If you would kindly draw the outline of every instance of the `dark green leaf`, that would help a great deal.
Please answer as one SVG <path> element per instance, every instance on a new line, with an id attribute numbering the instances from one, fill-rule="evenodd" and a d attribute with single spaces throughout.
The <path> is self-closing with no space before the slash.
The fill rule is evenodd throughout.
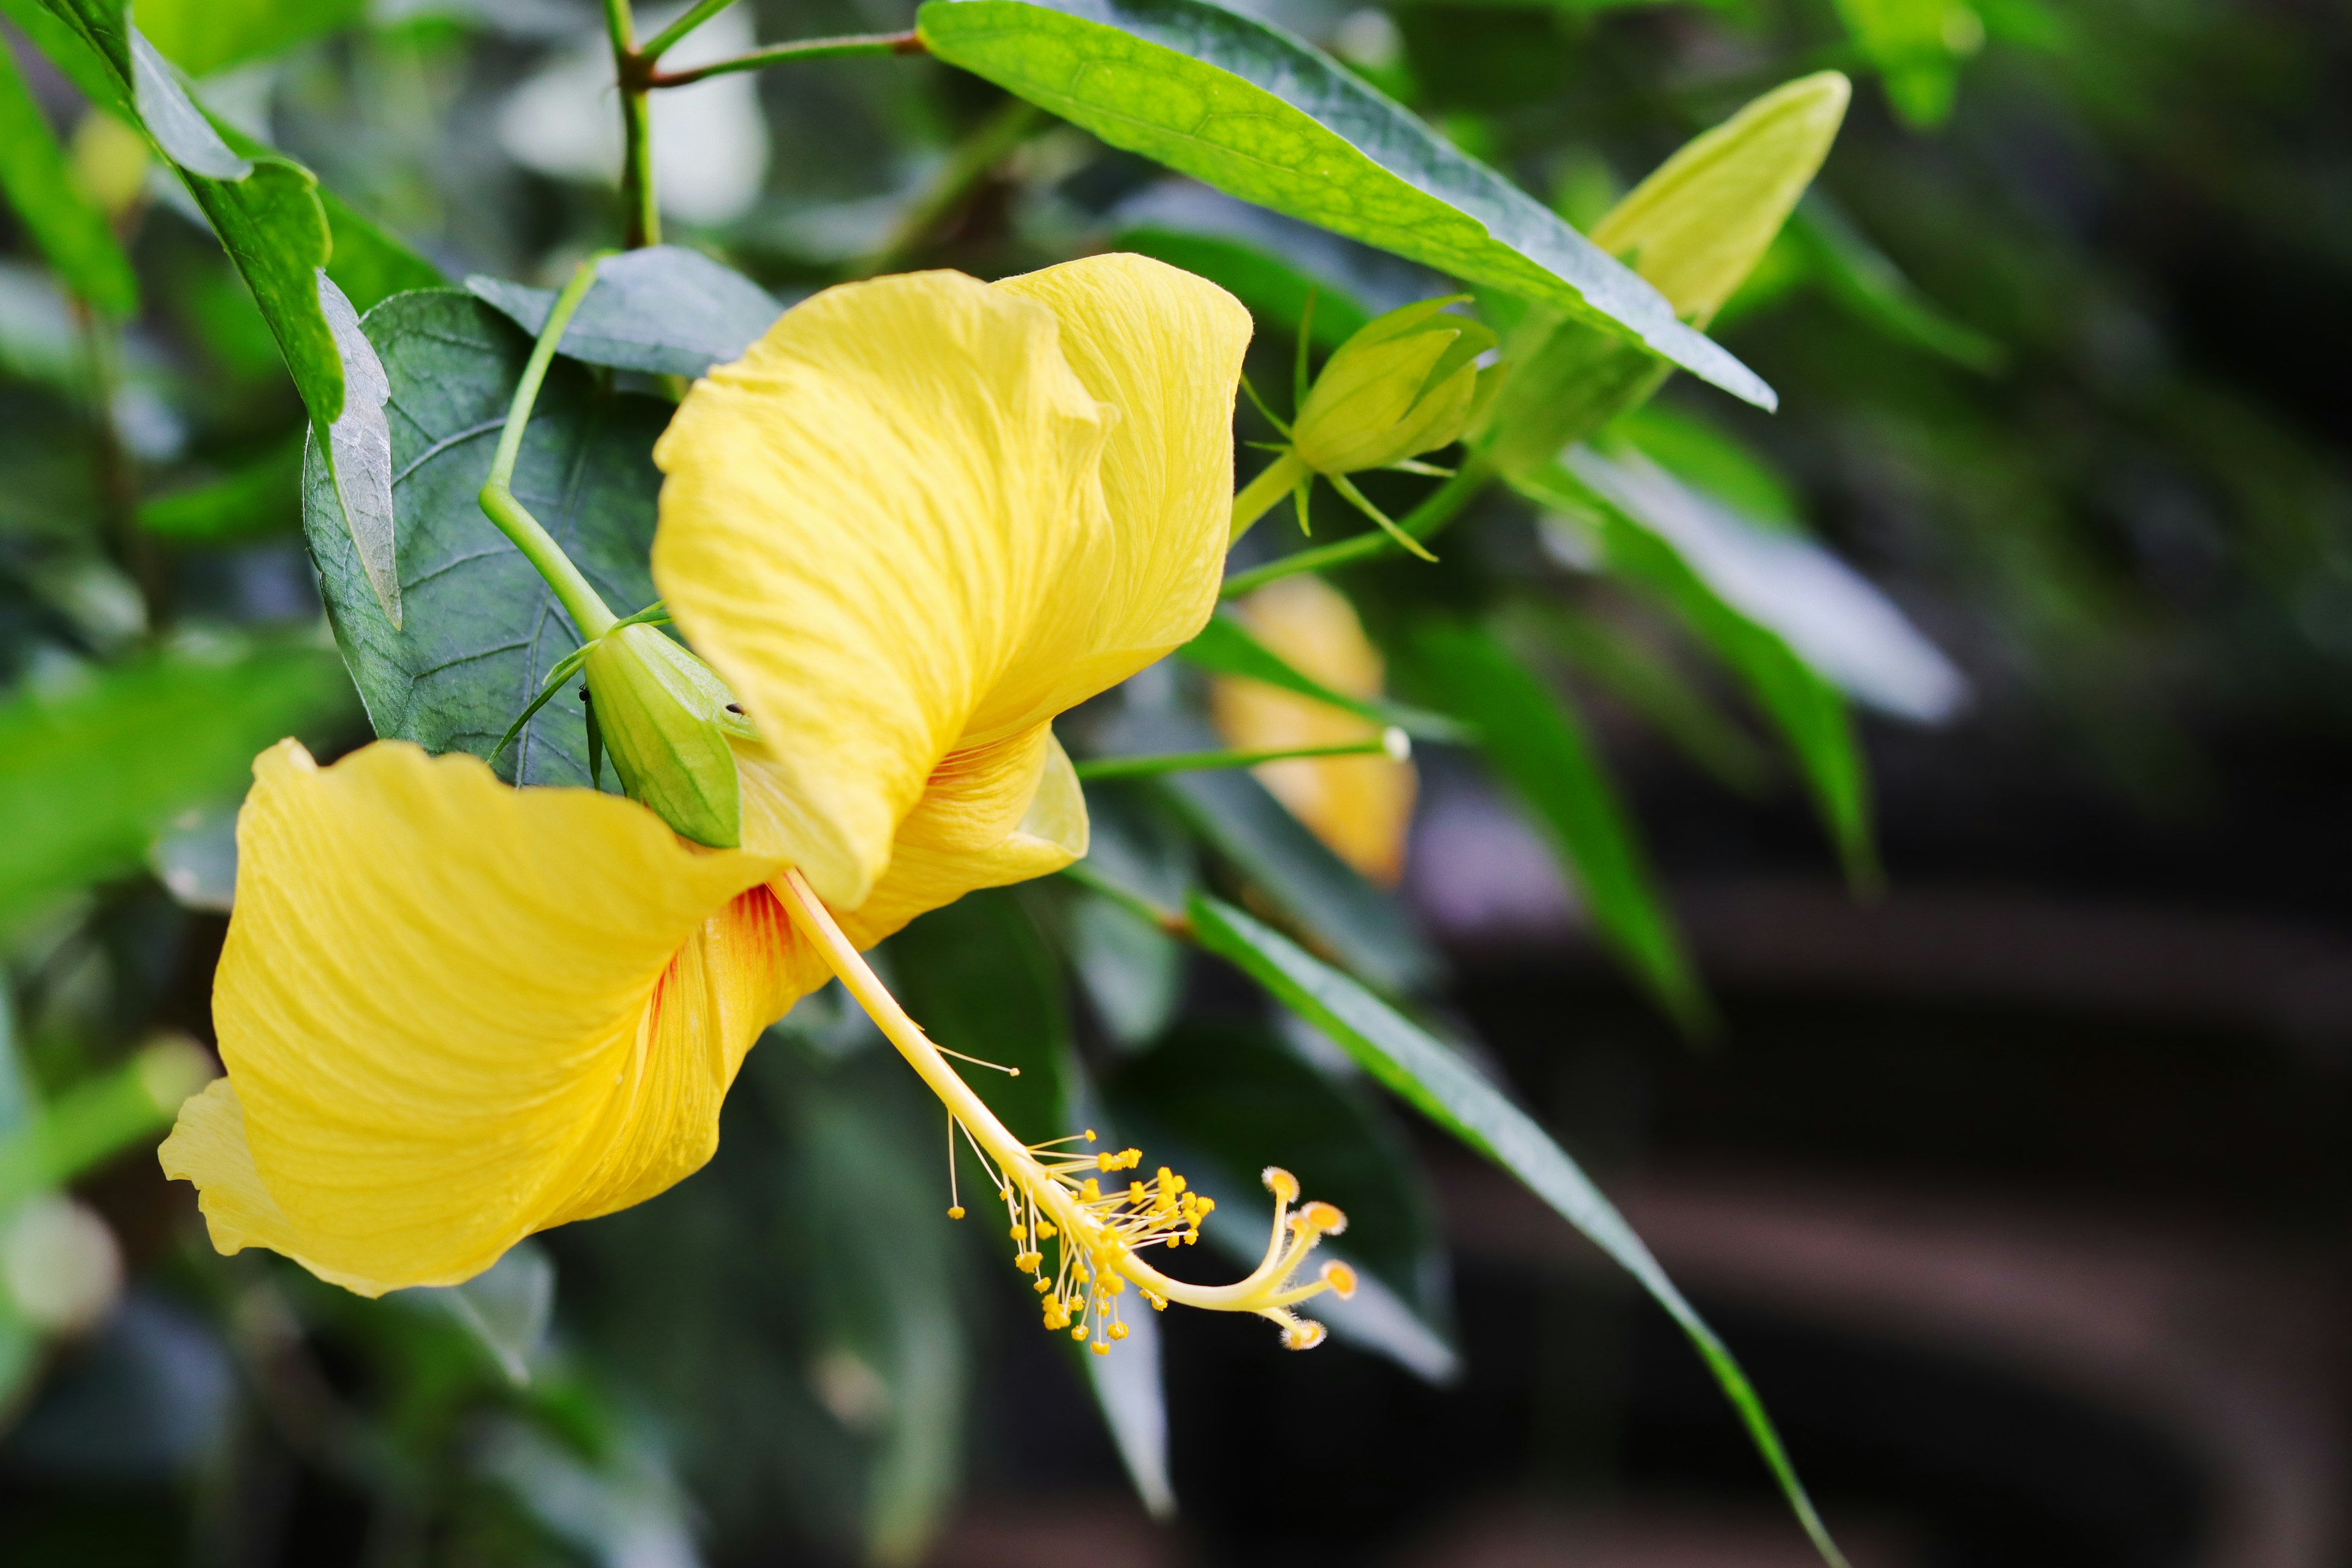
<path id="1" fill-rule="evenodd" d="M 656 246 L 610 258 L 600 265 L 594 284 L 566 329 L 558 352 L 586 363 L 656 374 L 699 376 L 714 363 L 735 360 L 772 324 L 782 310 L 774 299 L 750 279 L 698 252 L 672 246 Z M 544 327 L 558 292 L 476 275 L 467 279 L 467 289 L 504 313 L 534 336 Z"/>
<path id="2" fill-rule="evenodd" d="M 487 1271 L 458 1286 L 421 1288 L 416 1295 L 438 1302 L 473 1335 L 511 1383 L 520 1387 L 530 1383 L 531 1364 L 543 1346 L 551 1320 L 556 1283 L 553 1262 L 542 1246 L 528 1238 L 509 1250 Z"/>
<path id="3" fill-rule="evenodd" d="M 1111 899 L 1083 892 L 1071 901 L 1066 913 L 1066 938 L 1075 971 L 1106 1030 L 1118 1046 L 1133 1049 L 1157 1037 L 1168 1023 L 1181 996 L 1184 953 L 1174 939 L 1151 922 Z"/>
<path id="4" fill-rule="evenodd" d="M 441 287 L 446 281 L 439 269 L 331 191 L 321 187 L 318 193 L 330 224 L 331 248 L 327 272 L 357 310 L 363 312 L 396 292 Z"/>
<path id="5" fill-rule="evenodd" d="M 297 434 L 260 457 L 216 480 L 163 495 L 142 503 L 136 515 L 142 528 L 184 545 L 236 542 L 291 528 L 299 523 L 305 436 Z"/>
<path id="6" fill-rule="evenodd" d="M 1263 1169 L 1278 1165 L 1298 1176 L 1306 1196 L 1333 1203 L 1349 1217 L 1345 1236 L 1318 1249 L 1356 1264 L 1366 1279 L 1354 1301 L 1318 1297 L 1306 1310 L 1339 1334 L 1390 1356 L 1423 1377 L 1444 1382 L 1459 1370 L 1450 1334 L 1451 1307 L 1436 1211 L 1409 1144 L 1379 1107 L 1352 1085 L 1329 1079 L 1264 1030 L 1200 1024 L 1179 1030 L 1109 1079 L 1103 1091 L 1123 1136 L 1143 1146 L 1155 1163 L 1170 1163 L 1219 1206 L 1202 1236 L 1245 1268 L 1255 1266 L 1265 1247 Z"/>
<path id="7" fill-rule="evenodd" d="M 541 578 L 482 514 L 478 500 L 530 342 L 509 321 L 477 300 L 450 289 L 402 294 L 372 310 L 361 324 L 384 367 L 389 398 L 392 492 L 400 520 L 395 558 L 404 620 L 394 627 L 375 598 L 314 441 L 304 476 L 304 523 L 335 635 L 379 736 L 412 740 L 430 751 L 487 752 L 579 638 Z M 659 479 L 649 454 L 670 410 L 653 399 L 600 393 L 589 373 L 562 363 L 552 368 L 534 414 L 515 475 L 515 490 L 613 606 L 636 609 L 655 597 L 647 563 Z M 546 705 L 494 765 L 520 784 L 587 784 L 583 712 L 569 690 Z"/>
<path id="8" fill-rule="evenodd" d="M 1109 242 L 1113 249 L 1147 255 L 1205 278 L 1232 292 L 1252 311 L 1263 328 L 1295 332 L 1311 293 L 1315 302 L 1310 331 L 1313 342 L 1327 350 L 1334 349 L 1371 319 L 1371 313 L 1344 289 L 1255 245 L 1229 237 L 1189 232 L 1153 225 L 1124 228 Z"/>
<path id="9" fill-rule="evenodd" d="M 1680 1020 L 1693 1027 L 1704 1021 L 1706 1006 L 1680 938 L 1648 868 L 1635 829 L 1572 710 L 1483 627 L 1433 620 L 1413 639 L 1414 676 L 1426 682 L 1436 703 L 1468 726 L 1480 748 L 1546 826 L 1599 931 L 1612 943 L 1641 982 Z"/>
<path id="10" fill-rule="evenodd" d="M 1831 296 L 1851 312 L 1893 337 L 1974 370 L 1989 373 L 1999 368 L 2006 357 L 2000 344 L 1954 318 L 1927 298 L 1848 217 L 1825 197 L 1814 192 L 1790 219 L 1790 231 L 1809 253 L 1816 274 Z"/>
<path id="11" fill-rule="evenodd" d="M 1528 310 L 1505 335 L 1504 363 L 1509 366 L 1475 441 L 1506 476 L 1529 472 L 1555 460 L 1567 446 L 1592 436 L 1619 416 L 1644 403 L 1664 381 L 1672 368 L 1654 354 L 1587 323 L 1549 310 Z"/>
<path id="12" fill-rule="evenodd" d="M 182 810 L 243 794 L 254 755 L 289 733 L 320 739 L 348 712 L 349 687 L 328 650 L 299 643 L 272 644 L 158 655 L 110 668 L 54 696 L 26 691 L 0 707 L 0 816 L 13 826 L 0 845 L 0 920 L 14 920 L 89 882 L 137 869 L 153 835 Z"/>
<path id="13" fill-rule="evenodd" d="M 1460 727 L 1444 717 L 1381 700 L 1367 700 L 1343 694 L 1303 673 L 1265 646 L 1234 617 L 1221 609 L 1193 639 L 1177 651 L 1187 662 L 1217 674 L 1255 679 L 1327 703 L 1383 725 L 1393 725 L 1424 740 L 1451 741 L 1461 738 Z"/>
<path id="14" fill-rule="evenodd" d="M 1114 145 L 1146 155 L 1223 191 L 1470 280 L 1489 284 L 1634 338 L 1738 396 L 1770 407 L 1771 390 L 1724 350 L 1678 321 L 1663 297 L 1501 175 L 1475 161 L 1333 60 L 1279 28 L 1202 0 L 929 0 L 918 14 L 918 28 L 934 53 L 1080 125 Z"/>
<path id="15" fill-rule="evenodd" d="M 1563 606 L 1544 604 L 1536 610 L 1534 619 L 1547 641 L 1578 670 L 1673 740 L 1686 755 L 1731 790 L 1748 795 L 1760 794 L 1774 773 L 1771 761 L 1765 750 L 1665 658 L 1645 647 L 1629 631 Z"/>
<path id="16" fill-rule="evenodd" d="M 1237 909 L 1198 895 L 1188 910 L 1203 945 L 1237 965 L 1347 1051 L 1364 1069 L 1447 1131 L 1518 1179 L 1633 1276 L 1690 1337 L 1735 1407 L 1817 1548 L 1831 1563 L 1844 1567 L 1757 1394 L 1729 1352 L 1678 1290 L 1630 1226 L 1572 1159 L 1536 1122 L 1454 1051 L 1360 986 Z"/>
<path id="17" fill-rule="evenodd" d="M 138 289 L 135 276 L 103 213 L 80 191 L 47 121 L 18 71 L 10 47 L 0 38 L 0 188 L 64 285 L 98 309 L 119 317 L 137 312 Z"/>

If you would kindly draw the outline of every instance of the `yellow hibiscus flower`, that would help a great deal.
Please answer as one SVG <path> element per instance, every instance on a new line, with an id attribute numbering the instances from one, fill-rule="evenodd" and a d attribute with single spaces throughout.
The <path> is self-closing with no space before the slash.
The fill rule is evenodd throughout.
<path id="1" fill-rule="evenodd" d="M 1022 1143 L 1003 1127 L 875 979 L 857 952 L 964 892 L 1052 872 L 1086 853 L 1085 800 L 1049 726 L 1054 716 L 1159 658 L 1198 631 L 1215 603 L 1232 495 L 1231 411 L 1250 319 L 1223 289 L 1155 261 L 1107 255 L 989 286 L 952 272 L 906 275 L 830 289 L 786 313 L 754 348 L 694 385 L 655 452 L 665 475 L 653 569 L 668 607 L 751 721 L 733 745 L 740 784 L 740 847 L 689 843 L 643 804 L 576 789 L 509 789 L 479 760 L 382 742 L 322 768 L 290 741 L 261 757 L 239 825 L 240 891 L 216 980 L 214 1014 L 227 1076 L 189 1102 L 162 1154 L 168 1173 L 194 1181 L 217 1247 L 268 1247 L 360 1293 L 467 1279 L 531 1232 L 643 1202 L 700 1166 L 715 1149 L 719 1104 L 751 1044 L 801 995 L 837 973 L 962 1125 L 997 1185 L 1050 1325 L 1108 1349 L 1123 1292 L 1266 1314 L 1298 1345 L 1321 1337 L 1288 1306 L 1352 1279 L 1339 1264 L 1302 1286 L 1290 1281 L 1307 1247 L 1345 1222 L 1273 1170 L 1276 1223 L 1265 1266 L 1237 1285 L 1207 1289 L 1166 1279 L 1136 1253 L 1192 1237 L 1209 1206 L 1171 1173 L 1119 1180 L 1140 1155 Z"/>

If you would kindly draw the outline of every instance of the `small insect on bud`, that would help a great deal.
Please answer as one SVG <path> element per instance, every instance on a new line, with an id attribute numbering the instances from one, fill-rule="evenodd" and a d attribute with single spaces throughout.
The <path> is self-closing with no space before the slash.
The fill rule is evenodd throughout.
<path id="1" fill-rule="evenodd" d="M 684 837 L 714 847 L 732 847 L 740 843 L 740 786 L 728 733 L 744 723 L 730 712 L 733 693 L 700 659 L 651 625 L 624 626 L 598 639 L 586 655 L 585 668 L 594 721 L 627 795 L 652 809 Z"/>
<path id="2" fill-rule="evenodd" d="M 1448 445 L 1461 437 L 1474 412 L 1480 377 L 1475 361 L 1496 342 L 1492 330 L 1466 317 L 1446 313 L 1445 308 L 1468 297 L 1454 296 L 1421 301 L 1377 318 L 1355 332 L 1328 360 L 1303 404 L 1293 432 L 1297 458 L 1318 472 L 1335 475 L 1384 467 Z"/>

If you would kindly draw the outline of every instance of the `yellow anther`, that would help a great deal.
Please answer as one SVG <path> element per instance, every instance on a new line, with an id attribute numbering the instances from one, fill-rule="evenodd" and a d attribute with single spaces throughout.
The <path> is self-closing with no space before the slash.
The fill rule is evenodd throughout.
<path id="1" fill-rule="evenodd" d="M 961 1220 L 965 1217 L 965 1209 L 959 1204 L 949 1208 L 947 1216 L 953 1220 Z"/>
<path id="2" fill-rule="evenodd" d="M 1345 1230 L 1347 1224 L 1345 1214 L 1328 1202 L 1316 1201 L 1307 1204 L 1300 1211 L 1296 1223 L 1320 1235 L 1338 1235 Z"/>
<path id="3" fill-rule="evenodd" d="M 1128 1192 L 1128 1200 L 1130 1204 L 1139 1205 L 1147 1201 L 1146 1190 L 1143 1184 L 1139 1181 L 1130 1181 Z"/>
<path id="4" fill-rule="evenodd" d="M 1197 1209 L 1199 1214 L 1205 1215 L 1213 1211 L 1216 1206 L 1214 1199 L 1203 1196 L 1197 1199 Z"/>
<path id="5" fill-rule="evenodd" d="M 1011 1238 L 1018 1241 L 1025 1239 L 1027 1233 L 1024 1226 L 1018 1225 L 1013 1225 L 1010 1230 Z"/>
<path id="6" fill-rule="evenodd" d="M 1088 1335 L 1086 1326 L 1082 1323 L 1074 1327 L 1069 1331 L 1071 1338 L 1075 1341 L 1085 1341 Z"/>
<path id="7" fill-rule="evenodd" d="M 1099 1201 L 1101 1194 L 1099 1182 L 1094 1178 L 1088 1178 L 1081 1184 L 1080 1196 L 1083 1201 L 1090 1203 Z"/>
<path id="8" fill-rule="evenodd" d="M 1101 1340 L 1097 1340 L 1091 1342 L 1089 1348 L 1093 1353 L 1100 1355 L 1108 1355 L 1109 1352 L 1109 1345 Z"/>
<path id="9" fill-rule="evenodd" d="M 1096 1155 L 1097 1170 L 1103 1172 L 1109 1172 L 1120 1168 L 1119 1156 L 1108 1151 Z"/>
<path id="10" fill-rule="evenodd" d="M 1041 1293 L 1049 1291 L 1052 1288 L 1052 1281 L 1040 1278 L 1034 1281 L 1034 1289 Z"/>
<path id="11" fill-rule="evenodd" d="M 1109 1339 L 1113 1341 L 1122 1341 L 1128 1337 L 1129 1330 L 1123 1322 L 1113 1322 L 1108 1331 Z"/>
<path id="12" fill-rule="evenodd" d="M 1050 1223 L 1040 1221 L 1036 1227 L 1036 1234 L 1039 1237 L 1049 1239 L 1055 1237 L 1057 1234 L 1056 1228 Z"/>
<path id="13" fill-rule="evenodd" d="M 1094 1129 L 1087 1129 L 1083 1135 L 1085 1141 L 1091 1143 L 1097 1141 L 1097 1134 Z"/>

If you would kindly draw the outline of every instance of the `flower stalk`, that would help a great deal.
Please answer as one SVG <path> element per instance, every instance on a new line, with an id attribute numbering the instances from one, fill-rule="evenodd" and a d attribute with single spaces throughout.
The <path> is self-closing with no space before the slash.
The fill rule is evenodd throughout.
<path id="1" fill-rule="evenodd" d="M 1402 728 L 1390 727 L 1379 735 L 1358 741 L 1310 746 L 1254 750 L 1222 750 L 1126 757 L 1101 758 L 1074 763 L 1074 770 L 1082 781 L 1153 776 L 1172 773 L 1252 767 L 1269 763 L 1305 759 L 1381 755 L 1401 762 L 1411 758 L 1411 739 Z"/>

